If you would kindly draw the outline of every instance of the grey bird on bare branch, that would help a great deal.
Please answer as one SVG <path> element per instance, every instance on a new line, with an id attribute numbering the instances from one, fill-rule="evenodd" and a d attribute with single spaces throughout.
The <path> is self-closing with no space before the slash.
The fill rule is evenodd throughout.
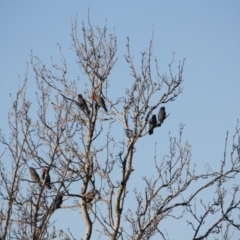
<path id="1" fill-rule="evenodd" d="M 164 121 L 166 117 L 165 107 L 161 107 L 158 114 L 158 126 L 162 126 L 161 125 Z"/>

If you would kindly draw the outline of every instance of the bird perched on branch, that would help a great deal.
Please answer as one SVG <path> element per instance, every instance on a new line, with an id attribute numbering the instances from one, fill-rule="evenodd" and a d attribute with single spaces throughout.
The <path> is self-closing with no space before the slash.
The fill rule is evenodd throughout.
<path id="1" fill-rule="evenodd" d="M 45 187 L 49 189 L 51 189 L 50 181 L 51 182 L 50 176 L 47 169 L 46 168 L 42 168 L 42 182 L 43 184 L 45 179 Z"/>
<path id="2" fill-rule="evenodd" d="M 104 108 L 105 112 L 109 111 L 108 110 L 106 107 L 104 99 L 100 96 L 99 96 L 94 93 L 92 94 L 92 98 L 95 102 L 96 100 L 97 105 L 100 107 Z"/>
<path id="3" fill-rule="evenodd" d="M 153 129 L 156 127 L 157 123 L 156 115 L 152 115 L 152 117 L 149 121 L 149 132 L 148 130 L 149 135 L 153 134 Z"/>
<path id="4" fill-rule="evenodd" d="M 166 117 L 165 107 L 161 107 L 158 114 L 158 123 L 159 121 L 158 126 L 162 126 L 161 125 L 164 121 Z"/>
<path id="5" fill-rule="evenodd" d="M 59 195 L 58 196 L 56 199 L 55 204 L 56 204 L 55 207 L 56 209 L 61 208 L 61 205 L 63 201 L 63 194 L 62 193 Z"/>
<path id="6" fill-rule="evenodd" d="M 86 204 L 91 203 L 94 199 L 97 194 L 99 194 L 98 190 L 94 189 L 91 190 L 84 195 L 85 201 L 86 199 Z"/>
<path id="7" fill-rule="evenodd" d="M 90 114 L 90 110 L 88 108 L 87 104 L 85 100 L 82 96 L 82 94 L 78 94 L 78 104 L 81 110 L 87 114 L 88 116 Z"/>
<path id="8" fill-rule="evenodd" d="M 40 184 L 41 184 L 39 175 L 38 174 L 34 168 L 31 167 L 29 168 L 31 177 L 33 182 Z"/>

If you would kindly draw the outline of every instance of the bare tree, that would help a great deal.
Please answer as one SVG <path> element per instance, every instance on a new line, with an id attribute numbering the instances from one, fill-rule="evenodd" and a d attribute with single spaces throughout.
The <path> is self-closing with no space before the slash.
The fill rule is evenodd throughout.
<path id="1" fill-rule="evenodd" d="M 72 46 L 77 57 L 77 64 L 83 76 L 87 79 L 84 86 L 81 78 L 70 81 L 68 77 L 68 66 L 60 47 L 61 65 L 53 63 L 50 69 L 37 57 L 31 54 L 31 64 L 37 85 L 36 103 L 27 98 L 28 72 L 16 95 L 12 99 L 12 106 L 8 120 L 10 134 L 7 138 L 1 130 L 0 138 L 3 148 L 0 158 L 1 190 L 0 235 L 2 239 L 54 239 L 57 235 L 61 239 L 73 239 L 81 237 L 86 240 L 91 238 L 94 227 L 99 233 L 98 238 L 121 239 L 148 239 L 157 234 L 159 239 L 170 239 L 168 232 L 163 231 L 161 225 L 168 219 L 181 219 L 189 225 L 192 232 L 192 239 L 206 239 L 213 236 L 231 240 L 235 229 L 239 230 L 239 184 L 234 180 L 240 171 L 239 145 L 234 142 L 240 137 L 238 124 L 233 139 L 233 148 L 229 157 L 227 153 L 228 134 L 224 156 L 217 170 L 208 165 L 205 172 L 200 174 L 196 173 L 195 165 L 191 167 L 191 147 L 189 143 L 182 143 L 183 125 L 180 125 L 179 139 L 169 136 L 170 148 L 162 160 L 156 154 L 152 161 L 155 165 L 155 177 L 142 176 L 145 190 L 134 188 L 135 208 L 129 208 L 128 200 L 129 182 L 135 179 L 134 168 L 138 167 L 134 157 L 139 139 L 146 139 L 150 127 L 154 134 L 163 126 L 169 115 L 161 108 L 171 101 L 175 101 L 182 91 L 184 60 L 180 62 L 176 76 L 172 71 L 174 56 L 169 66 L 169 77 L 160 73 L 157 60 L 152 58 L 153 44 L 151 40 L 147 50 L 141 53 L 141 70 L 135 67 L 130 51 L 130 40 L 127 39 L 125 59 L 130 68 L 132 83 L 114 102 L 109 96 L 110 82 L 110 74 L 116 62 L 117 38 L 114 33 L 107 35 L 107 27 L 93 28 L 88 20 L 87 27 L 82 23 L 82 37 L 80 42 L 77 30 L 77 22 L 72 24 Z M 62 208 L 79 208 L 85 225 L 85 232 L 83 236 L 75 236 L 52 227 L 51 216 Z M 213 196 L 206 200 L 202 198 L 202 193 L 207 189 L 212 189 Z M 120 139 L 114 135 L 117 129 L 124 131 L 124 138 Z M 65 199 L 72 199 L 72 205 L 63 207 Z M 157 115 L 161 107 L 159 123 L 153 115 Z M 226 189 L 226 183 L 232 183 L 232 189 Z M 75 192 L 73 186 L 77 186 L 79 191 Z M 80 84 L 85 87 L 78 90 Z"/>

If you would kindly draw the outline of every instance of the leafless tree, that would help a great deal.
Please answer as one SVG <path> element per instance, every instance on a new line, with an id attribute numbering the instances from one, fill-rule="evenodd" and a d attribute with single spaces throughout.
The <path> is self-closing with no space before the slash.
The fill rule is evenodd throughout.
<path id="1" fill-rule="evenodd" d="M 31 65 L 36 81 L 36 102 L 27 92 L 29 69 L 16 95 L 11 96 L 12 104 L 8 118 L 9 136 L 5 136 L 4 129 L 0 133 L 0 139 L 2 146 L 0 161 L 1 186 L 0 191 L 1 208 L 0 217 L 0 239 L 52 239 L 58 237 L 62 239 L 91 239 L 94 228 L 99 234 L 98 239 L 149 239 L 157 234 L 159 239 L 170 239 L 169 233 L 163 230 L 161 226 L 168 219 L 184 220 L 192 233 L 192 239 L 231 239 L 235 230 L 240 230 L 239 215 L 239 184 L 235 179 L 240 170 L 239 151 L 239 128 L 237 124 L 231 154 L 227 153 L 228 134 L 224 156 L 217 169 L 208 165 L 203 173 L 197 173 L 195 165 L 191 164 L 191 145 L 187 142 L 183 144 L 182 137 L 184 126 L 180 125 L 179 137 L 175 138 L 169 135 L 170 148 L 161 160 L 156 154 L 152 161 L 155 166 L 154 177 L 143 176 L 143 188 L 134 188 L 135 206 L 130 208 L 128 202 L 129 182 L 136 178 L 134 171 L 138 166 L 134 157 L 139 139 L 147 139 L 149 122 L 153 114 L 157 114 L 160 108 L 171 101 L 175 101 L 182 92 L 184 60 L 180 62 L 176 75 L 172 70 L 174 58 L 169 65 L 169 77 L 160 73 L 157 59 L 152 58 L 153 44 L 151 40 L 147 50 L 141 53 L 140 70 L 135 66 L 130 50 L 130 39 L 127 39 L 125 59 L 130 69 L 132 83 L 130 87 L 126 87 L 125 93 L 120 93 L 116 100 L 111 100 L 109 91 L 113 83 L 109 76 L 116 63 L 117 39 L 115 33 L 107 35 L 107 27 L 94 28 L 88 20 L 87 28 L 83 22 L 81 29 L 82 37 L 78 37 L 77 22 L 72 23 L 72 48 L 76 54 L 77 62 L 82 77 L 71 81 L 68 76 L 68 66 L 60 47 L 61 65 L 54 63 L 49 68 L 37 57 L 31 54 Z M 82 236 L 74 236 L 69 232 L 63 232 L 52 226 L 51 216 L 62 208 L 75 208 L 80 210 L 81 216 L 79 221 L 84 220 L 85 232 Z M 29 175 L 29 167 L 34 168 L 38 174 L 42 171 L 45 175 L 40 174 L 40 182 Z M 212 189 L 212 195 L 207 199 L 202 198 L 202 193 L 208 189 Z M 124 131 L 124 138 L 120 139 L 114 135 L 117 129 Z M 160 128 L 164 128 L 164 124 L 154 124 L 154 135 Z M 72 200 L 72 205 L 63 207 L 65 199 Z M 227 189 L 225 184 L 232 184 L 232 189 Z M 74 192 L 73 186 L 77 186 L 79 192 Z M 107 112 L 102 108 L 104 100 Z M 84 100 L 79 101 L 79 93 Z M 79 83 L 83 87 L 79 91 Z M 95 95 L 99 97 L 96 101 Z"/>

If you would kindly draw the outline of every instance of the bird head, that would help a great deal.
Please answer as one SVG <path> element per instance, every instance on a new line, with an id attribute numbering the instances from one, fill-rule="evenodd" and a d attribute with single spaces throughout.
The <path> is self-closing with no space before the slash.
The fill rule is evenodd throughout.
<path id="1" fill-rule="evenodd" d="M 82 98 L 82 94 L 78 94 L 78 97 L 81 98 Z"/>
<path id="2" fill-rule="evenodd" d="M 96 94 L 94 92 L 91 97 L 93 100 L 96 100 Z"/>

